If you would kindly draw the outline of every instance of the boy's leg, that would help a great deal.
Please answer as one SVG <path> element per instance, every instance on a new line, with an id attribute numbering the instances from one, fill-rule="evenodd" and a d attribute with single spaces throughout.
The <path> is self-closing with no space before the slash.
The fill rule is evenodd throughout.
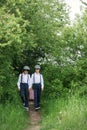
<path id="1" fill-rule="evenodd" d="M 29 95 L 28 86 L 29 85 L 25 84 L 25 107 L 29 107 Z"/>
<path id="2" fill-rule="evenodd" d="M 41 90 L 41 86 L 38 86 L 37 99 L 38 103 L 37 101 L 38 107 L 41 107 L 39 106 L 40 104 L 40 100 Z"/>
<path id="3" fill-rule="evenodd" d="M 38 106 L 38 100 L 37 102 L 38 98 L 38 93 L 37 95 L 38 91 L 37 86 L 34 86 L 34 107 L 37 108 Z"/>
<path id="4" fill-rule="evenodd" d="M 23 105 L 25 102 L 24 89 L 23 83 L 22 85 L 21 83 L 20 90 L 20 94 Z"/>

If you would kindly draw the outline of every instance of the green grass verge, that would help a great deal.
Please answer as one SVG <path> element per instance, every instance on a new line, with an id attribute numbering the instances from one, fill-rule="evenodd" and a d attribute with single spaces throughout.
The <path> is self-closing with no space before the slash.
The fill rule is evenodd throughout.
<path id="1" fill-rule="evenodd" d="M 41 130 L 87 130 L 87 99 L 83 98 L 79 98 L 74 96 L 68 99 L 61 99 L 51 100 L 47 100 L 43 102 L 42 111 L 42 124 L 41 122 L 42 127 Z"/>
<path id="2" fill-rule="evenodd" d="M 29 116 L 28 112 L 25 111 L 21 105 L 10 104 L 8 103 L 4 105 L 0 105 L 0 130 L 24 130 L 25 126 L 26 128 L 29 122 Z"/>

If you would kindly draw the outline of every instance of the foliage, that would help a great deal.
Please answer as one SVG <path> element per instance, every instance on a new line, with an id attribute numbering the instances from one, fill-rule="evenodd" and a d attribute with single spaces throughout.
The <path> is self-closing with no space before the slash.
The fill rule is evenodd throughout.
<path id="1" fill-rule="evenodd" d="M 21 72 L 22 68 L 24 65 L 28 65 L 32 67 L 38 62 L 43 62 L 46 57 L 46 55 L 51 54 L 52 49 L 52 45 L 54 46 L 58 39 L 56 33 L 60 32 L 63 27 L 67 24 L 68 18 L 67 12 L 65 7 L 66 7 L 65 3 L 60 1 L 53 1 L 53 0 L 45 2 L 41 0 L 31 1 L 26 0 L 25 2 L 24 0 L 16 1 L 6 0 L 5 2 L 1 1 L 0 4 L 1 8 L 0 13 L 0 31 L 1 29 L 0 36 L 0 54 L 1 68 L 0 77 L 1 81 L 0 86 L 0 94 L 1 92 L 0 99 L 2 100 L 4 96 L 6 100 L 16 100 L 14 94 L 17 93 L 16 90 L 16 84 L 18 75 L 17 74 Z M 33 70 L 32 68 L 30 74 Z"/>
<path id="2" fill-rule="evenodd" d="M 6 107 L 0 106 L 1 116 L 1 129 L 22 129 L 22 126 L 16 127 L 13 120 L 17 121 L 16 123 L 23 123 L 25 116 L 22 121 L 19 117 L 18 120 L 16 120 L 18 116 L 23 117 L 23 112 L 16 103 L 20 103 L 19 95 L 17 89 L 17 81 L 18 75 L 21 71 L 24 65 L 29 65 L 31 69 L 30 73 L 34 72 L 33 66 L 36 64 L 41 64 L 42 69 L 42 73 L 44 77 L 45 85 L 45 89 L 42 95 L 44 99 L 48 98 L 49 99 L 55 99 L 51 101 L 53 102 L 56 98 L 62 97 L 66 98 L 72 95 L 77 93 L 78 95 L 82 96 L 87 94 L 87 28 L 87 10 L 85 10 L 82 16 L 78 18 L 74 21 L 73 25 L 70 25 L 68 14 L 68 9 L 66 5 L 63 0 L 33 0 L 5 0 L 1 0 L 0 3 L 0 101 L 3 104 L 8 103 Z M 85 121 L 85 116 L 87 113 L 86 111 L 82 113 L 81 109 L 87 108 L 85 103 L 82 98 L 81 101 L 83 101 L 83 107 L 81 104 L 80 99 L 74 100 L 77 104 L 74 104 L 71 98 L 71 104 L 69 99 L 68 106 L 66 101 L 61 101 L 56 106 L 56 100 L 54 103 L 50 103 L 51 106 L 47 107 L 55 108 L 55 115 L 58 114 L 57 111 L 61 105 L 66 107 L 66 111 L 62 110 L 63 113 L 62 118 L 59 114 L 58 119 L 55 118 L 53 122 L 48 121 L 48 127 L 45 126 L 43 129 L 49 129 L 54 128 L 53 124 L 51 125 L 50 123 L 55 123 L 55 121 L 58 121 L 55 127 L 58 126 L 60 130 L 67 124 L 66 127 L 72 129 L 74 124 L 76 130 L 77 128 L 86 130 L 85 129 L 85 126 L 80 128 L 79 121 L 83 125 Z M 51 115 L 54 119 L 53 110 L 46 119 L 46 122 Z M 13 102 L 16 106 L 19 111 L 17 114 L 15 106 L 12 105 Z M 59 125 L 60 117 L 63 125 Z M 12 128 L 8 127 L 12 122 Z M 11 113 L 7 116 L 10 111 L 10 105 L 11 107 Z M 75 120 L 73 118 L 73 115 L 76 116 Z M 4 107 L 5 112 L 6 113 L 2 112 Z M 77 126 L 76 128 L 75 121 L 76 119 Z M 62 119 L 65 117 L 66 121 Z M 80 105 L 80 111 L 78 108 Z M 49 110 L 49 112 L 53 109 Z M 5 117 L 9 117 L 8 119 Z M 77 114 L 80 113 L 80 115 Z"/>
<path id="3" fill-rule="evenodd" d="M 0 36 L 0 57 L 1 65 L 0 80 L 1 78 L 0 85 L 0 98 L 1 100 L 4 96 L 7 100 L 16 100 L 16 96 L 12 96 L 16 93 L 16 90 L 17 74 L 21 72 L 23 65 L 27 65 L 31 66 L 31 72 L 29 73 L 32 73 L 34 64 L 38 63 L 43 64 L 42 67 L 42 72 L 44 76 L 46 89 L 45 90 L 45 94 L 49 93 L 49 97 L 57 97 L 61 95 L 68 94 L 68 92 L 73 93 L 79 88 L 83 89 L 82 88 L 82 86 L 86 86 L 86 61 L 87 47 L 86 40 L 87 42 L 86 31 L 87 16 L 86 10 L 82 17 L 77 20 L 72 26 L 69 26 L 68 21 L 69 21 L 67 13 L 67 11 L 65 3 L 58 1 L 57 2 L 52 0 L 49 2 L 50 1 L 45 2 L 40 0 L 32 1 L 26 1 L 22 0 L 18 1 L 8 1 L 8 0 L 5 2 L 1 1 L 0 4 L 1 8 L 0 13 L 0 31 L 1 29 Z M 84 92 L 84 87 L 83 90 Z"/>

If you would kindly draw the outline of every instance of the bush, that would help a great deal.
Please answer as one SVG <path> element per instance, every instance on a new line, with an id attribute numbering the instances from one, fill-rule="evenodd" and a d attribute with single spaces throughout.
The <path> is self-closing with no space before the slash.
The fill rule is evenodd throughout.
<path id="1" fill-rule="evenodd" d="M 64 87 L 63 82 L 61 75 L 61 72 L 60 67 L 59 67 L 55 65 L 47 64 L 48 65 L 44 65 L 46 66 L 42 68 L 44 68 L 42 72 L 44 77 L 45 85 L 45 90 L 43 94 L 44 97 L 48 96 L 46 97 L 50 98 L 58 98 L 58 97 L 66 95 L 66 94 L 68 91 L 67 92 L 68 89 Z"/>

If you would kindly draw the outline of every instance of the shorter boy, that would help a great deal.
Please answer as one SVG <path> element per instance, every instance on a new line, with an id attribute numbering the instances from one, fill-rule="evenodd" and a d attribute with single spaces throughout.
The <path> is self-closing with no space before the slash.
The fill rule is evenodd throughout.
<path id="1" fill-rule="evenodd" d="M 29 97 L 29 93 L 30 79 L 30 74 L 28 74 L 28 73 L 30 69 L 28 66 L 24 66 L 23 69 L 23 73 L 19 75 L 19 78 L 17 83 L 18 89 L 20 92 L 20 94 L 22 101 L 23 104 L 25 109 L 28 110 L 29 110 L 29 105 L 28 101 Z"/>
<path id="2" fill-rule="evenodd" d="M 41 109 L 40 108 L 40 101 L 41 89 L 43 92 L 44 88 L 44 83 L 42 74 L 40 74 L 40 66 L 39 65 L 35 65 L 35 72 L 36 73 L 32 74 L 31 81 L 31 83 L 33 87 L 34 91 L 34 104 L 35 110 Z"/>

